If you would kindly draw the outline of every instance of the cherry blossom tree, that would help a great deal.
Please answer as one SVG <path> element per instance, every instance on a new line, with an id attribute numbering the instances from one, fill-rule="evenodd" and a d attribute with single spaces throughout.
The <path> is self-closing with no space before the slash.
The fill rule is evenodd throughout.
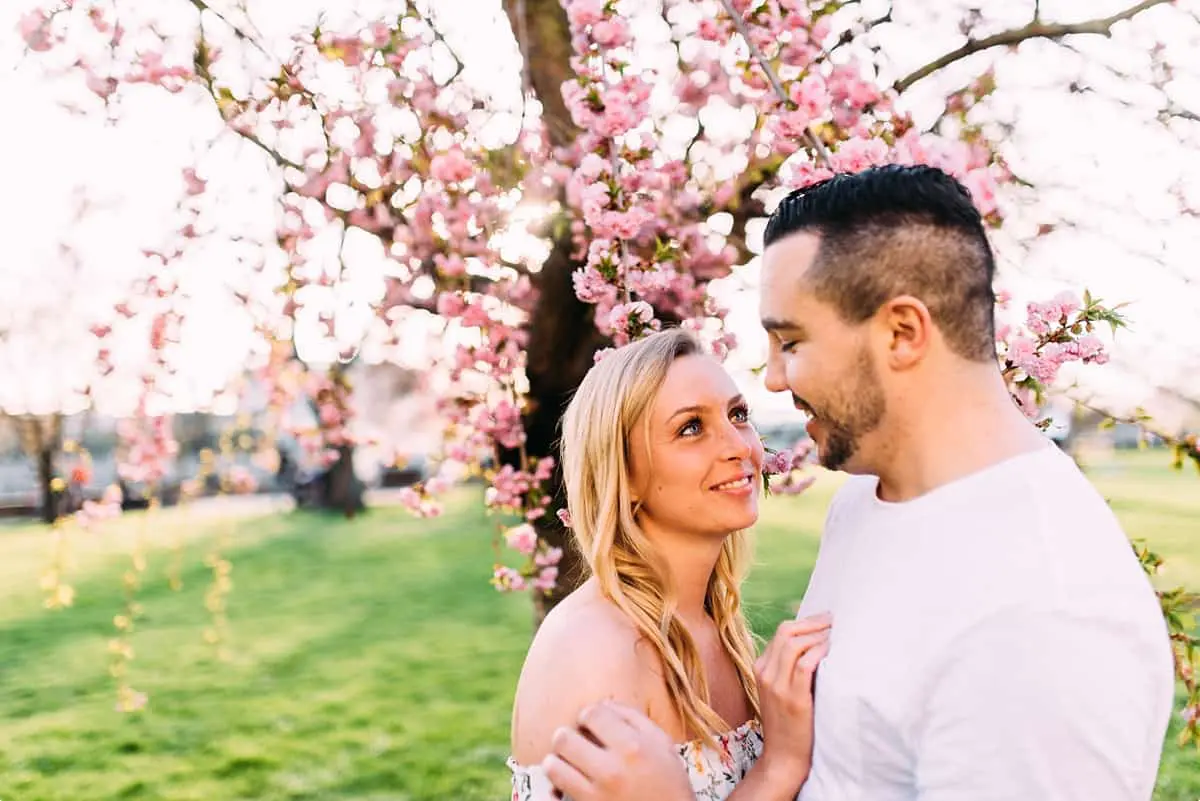
<path id="1" fill-rule="evenodd" d="M 152 91 L 188 98 L 209 108 L 217 138 L 247 143 L 269 169 L 275 218 L 270 235 L 256 241 L 209 224 L 202 209 L 215 164 L 202 157 L 181 176 L 180 219 L 170 245 L 147 250 L 152 267 L 137 296 L 146 302 L 118 309 L 113 322 L 148 316 L 157 372 L 169 371 L 174 273 L 187 250 L 222 237 L 247 245 L 246 286 L 237 292 L 265 345 L 258 375 L 272 384 L 281 409 L 305 392 L 316 407 L 316 427 L 296 433 L 318 464 L 344 472 L 362 435 L 354 426 L 353 392 L 340 367 L 369 344 L 398 357 L 418 339 L 430 356 L 426 390 L 437 394 L 446 440 L 434 474 L 405 494 L 416 515 L 437 515 L 439 493 L 468 475 L 487 478 L 486 505 L 503 519 L 494 583 L 501 589 L 532 591 L 538 619 L 580 580 L 581 560 L 571 549 L 554 454 L 560 414 L 588 368 L 609 349 L 668 324 L 691 328 L 721 358 L 739 346 L 709 285 L 755 257 L 763 217 L 783 192 L 836 173 L 886 163 L 929 163 L 961 179 L 999 239 L 1034 239 L 1048 225 L 1018 214 L 1029 183 L 1004 150 L 1005 123 L 992 108 L 1004 89 L 995 69 L 997 55 L 1043 45 L 1086 53 L 1091 40 L 1143 41 L 1148 29 L 1197 30 L 1188 4 L 1146 0 L 1086 20 L 1047 19 L 1039 2 L 1011 5 L 999 19 L 954 2 L 909 18 L 876 3 L 833 0 L 504 0 L 508 29 L 497 45 L 520 51 L 519 86 L 487 91 L 466 81 L 452 4 L 395 1 L 312 20 L 284 41 L 262 35 L 258 8 L 199 0 L 116 4 L 108 0 L 63 0 L 31 9 L 19 22 L 26 45 L 47 72 L 91 92 L 80 108 L 119 120 L 125 99 Z M 1103 326 L 1120 327 L 1122 315 L 1084 294 L 1070 294 L 1031 304 L 1001 329 L 998 356 L 1018 402 L 1033 416 L 1064 363 L 1104 363 Z M 922 24 L 951 34 L 946 51 L 904 72 L 889 49 Z M 330 372 L 307 375 L 292 346 L 305 326 L 320 326 L 338 354 Z M 1166 71 L 1172 50 L 1151 55 L 1160 73 L 1152 103 L 1173 124 L 1190 116 Z M 777 490 L 803 491 L 805 454 L 786 452 L 771 459 Z M 153 455 L 166 449 L 150 406 L 140 409 L 152 421 L 133 451 Z M 938 84 L 934 113 L 916 114 L 911 108 L 931 84 Z M 346 297 L 350 284 L 362 288 L 363 302 Z"/>

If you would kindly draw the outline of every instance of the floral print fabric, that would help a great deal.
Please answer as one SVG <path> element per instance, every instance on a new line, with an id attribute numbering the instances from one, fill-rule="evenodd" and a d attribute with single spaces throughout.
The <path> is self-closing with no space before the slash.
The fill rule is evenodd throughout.
<path id="1" fill-rule="evenodd" d="M 761 755 L 763 743 L 761 729 L 757 721 L 750 721 L 736 729 L 716 737 L 715 746 L 696 739 L 679 745 L 678 752 L 687 772 L 697 801 L 725 801 Z M 511 801 L 552 801 L 555 797 L 553 788 L 540 768 L 520 766 L 510 757 L 507 763 L 512 772 L 512 790 Z"/>

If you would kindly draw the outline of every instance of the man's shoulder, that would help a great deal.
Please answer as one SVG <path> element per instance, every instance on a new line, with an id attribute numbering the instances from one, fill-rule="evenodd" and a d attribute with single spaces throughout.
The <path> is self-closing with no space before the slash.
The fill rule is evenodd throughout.
<path id="1" fill-rule="evenodd" d="M 829 511 L 831 519 L 835 512 L 845 508 L 860 507 L 863 503 L 876 497 L 879 480 L 875 475 L 860 475 L 850 474 L 843 477 L 840 484 L 833 494 L 830 502 Z"/>

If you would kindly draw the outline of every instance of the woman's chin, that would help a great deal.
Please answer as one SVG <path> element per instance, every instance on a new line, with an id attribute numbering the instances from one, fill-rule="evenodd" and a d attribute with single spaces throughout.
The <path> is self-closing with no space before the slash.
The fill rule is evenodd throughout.
<path id="1" fill-rule="evenodd" d="M 747 505 L 749 507 L 739 514 L 731 515 L 734 521 L 730 528 L 731 531 L 737 531 L 752 528 L 758 521 L 759 515 L 757 499 L 750 499 Z"/>

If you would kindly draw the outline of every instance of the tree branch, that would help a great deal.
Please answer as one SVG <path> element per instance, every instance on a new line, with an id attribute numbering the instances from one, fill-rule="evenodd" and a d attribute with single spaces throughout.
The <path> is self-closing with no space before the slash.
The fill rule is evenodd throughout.
<path id="1" fill-rule="evenodd" d="M 859 39 L 877 27 L 893 21 L 893 6 L 889 5 L 888 11 L 878 17 L 867 21 L 860 26 L 854 25 L 846 29 L 832 45 L 828 47 L 820 57 L 820 61 L 826 61 L 839 49 Z"/>
<path id="2" fill-rule="evenodd" d="M 894 89 L 901 93 L 917 82 L 954 63 L 969 56 L 995 47 L 1015 45 L 1027 40 L 1041 38 L 1056 40 L 1073 35 L 1092 35 L 1111 36 L 1111 29 L 1118 22 L 1131 19 L 1149 8 L 1166 3 L 1171 0 L 1145 0 L 1111 16 L 1073 23 L 1044 23 L 1036 18 L 1024 27 L 1003 32 L 981 39 L 969 39 L 963 46 L 940 57 L 914 71 L 894 83 Z"/>
<path id="3" fill-rule="evenodd" d="M 759 64 L 767 76 L 776 94 L 785 106 L 791 106 L 791 101 L 774 69 L 754 42 L 747 29 L 743 18 L 733 5 L 732 0 L 719 0 L 747 45 L 752 56 Z M 812 131 L 810 126 L 806 126 L 805 133 L 818 158 L 822 160 L 826 165 L 832 168 L 833 164 L 828 150 L 818 136 Z"/>
<path id="4" fill-rule="evenodd" d="M 254 37 L 244 31 L 220 12 L 214 9 L 203 0 L 187 0 L 202 14 L 207 11 L 227 25 L 233 32 L 238 39 L 244 41 L 252 46 L 269 59 L 275 60 L 275 57 L 266 50 L 265 46 Z"/>
<path id="5" fill-rule="evenodd" d="M 426 23 L 433 34 L 436 41 L 442 44 L 446 49 L 454 60 L 456 65 L 456 69 L 453 75 L 446 82 L 445 86 L 456 80 L 463 71 L 465 66 L 462 60 L 454 49 L 448 42 L 431 17 L 421 13 L 419 10 L 415 10 L 416 15 Z"/>

